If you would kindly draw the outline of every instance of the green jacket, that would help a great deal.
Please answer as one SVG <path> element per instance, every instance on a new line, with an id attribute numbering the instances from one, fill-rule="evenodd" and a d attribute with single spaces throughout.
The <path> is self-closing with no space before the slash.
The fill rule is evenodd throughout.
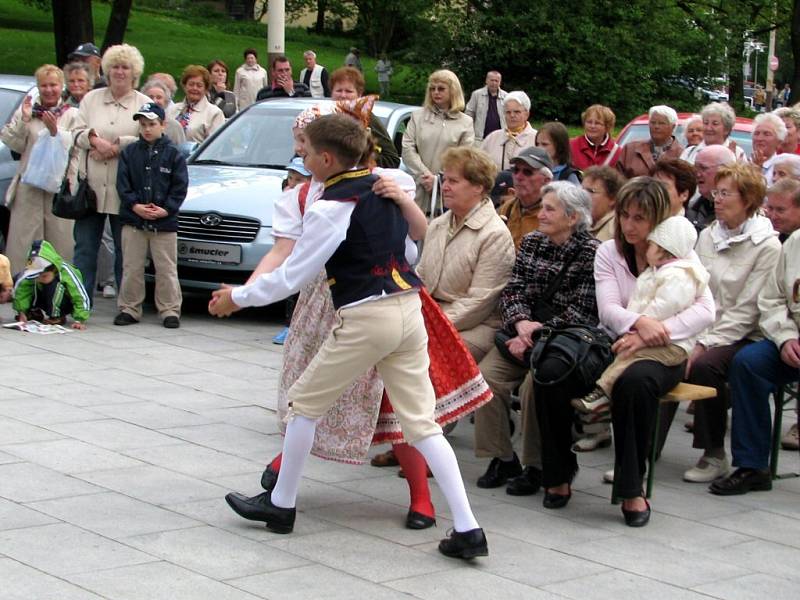
<path id="1" fill-rule="evenodd" d="M 35 241 L 31 254 L 35 254 L 53 264 L 57 267 L 58 290 L 53 297 L 53 305 L 48 312 L 52 317 L 60 317 L 60 307 L 64 294 L 69 294 L 73 307 L 72 317 L 75 321 L 82 322 L 87 321 L 90 315 L 91 306 L 89 296 L 83 284 L 82 275 L 76 267 L 64 261 L 49 242 L 43 240 L 38 245 Z M 27 313 L 32 307 L 38 291 L 42 286 L 36 279 L 20 279 L 15 285 L 13 305 L 14 309 L 17 313 Z"/>

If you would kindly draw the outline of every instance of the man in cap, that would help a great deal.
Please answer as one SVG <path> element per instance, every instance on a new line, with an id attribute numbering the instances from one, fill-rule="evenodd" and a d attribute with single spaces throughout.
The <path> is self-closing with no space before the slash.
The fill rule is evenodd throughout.
<path id="1" fill-rule="evenodd" d="M 81 62 L 85 63 L 89 66 L 93 73 L 95 82 L 94 89 L 102 88 L 108 86 L 105 77 L 101 72 L 101 53 L 97 46 L 90 42 L 86 42 L 79 45 L 73 52 L 69 54 L 68 59 L 71 62 Z"/>
<path id="2" fill-rule="evenodd" d="M 511 162 L 511 169 L 515 196 L 503 204 L 498 211 L 499 215 L 505 220 L 514 240 L 516 249 L 519 250 L 522 239 L 526 234 L 538 229 L 538 213 L 541 206 L 541 189 L 553 180 L 552 163 L 544 148 L 530 147 L 521 151 Z"/>

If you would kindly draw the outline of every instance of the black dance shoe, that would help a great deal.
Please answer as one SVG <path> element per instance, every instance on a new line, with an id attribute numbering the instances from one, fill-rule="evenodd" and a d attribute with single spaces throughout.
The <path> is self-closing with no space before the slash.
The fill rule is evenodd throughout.
<path id="1" fill-rule="evenodd" d="M 225 500 L 236 513 L 245 519 L 265 522 L 267 528 L 276 533 L 287 534 L 292 532 L 296 514 L 296 509 L 278 507 L 272 504 L 270 498 L 271 492 L 264 492 L 253 497 L 248 497 L 238 493 L 230 493 L 225 496 Z"/>
<path id="2" fill-rule="evenodd" d="M 269 491 L 273 490 L 276 484 L 278 476 L 278 471 L 274 470 L 270 464 L 266 468 L 262 474 L 261 481 L 261 485 L 264 490 Z"/>
<path id="3" fill-rule="evenodd" d="M 526 466 L 523 470 L 522 474 L 514 478 L 509 480 L 506 489 L 507 494 L 515 496 L 525 496 L 534 495 L 539 489 L 541 485 L 541 481 L 542 473 L 538 468 L 530 466 Z"/>
<path id="4" fill-rule="evenodd" d="M 409 510 L 406 520 L 406 528 L 414 530 L 422 530 L 436 525 L 436 521 L 435 517 L 431 517 L 418 512 L 417 511 Z"/>
<path id="5" fill-rule="evenodd" d="M 458 532 L 453 530 L 450 536 L 441 541 L 438 548 L 440 552 L 446 556 L 455 558 L 470 559 L 483 556 L 488 556 L 488 547 L 486 538 L 484 532 L 481 528 L 477 528 L 464 532 Z"/>

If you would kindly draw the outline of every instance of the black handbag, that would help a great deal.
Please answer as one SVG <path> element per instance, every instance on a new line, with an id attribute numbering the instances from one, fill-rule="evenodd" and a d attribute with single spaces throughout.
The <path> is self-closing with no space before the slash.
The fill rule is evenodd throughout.
<path id="1" fill-rule="evenodd" d="M 530 366 L 532 370 L 534 382 L 539 385 L 546 386 L 557 385 L 570 378 L 582 387 L 588 389 L 592 388 L 605 369 L 610 365 L 614 358 L 611 348 L 612 340 L 602 329 L 587 325 L 570 325 L 560 328 L 544 327 L 534 332 Z M 545 358 L 560 360 L 564 365 L 564 369 L 560 377 L 550 381 L 541 380 L 537 374 L 538 367 Z"/>
<path id="2" fill-rule="evenodd" d="M 69 162 L 59 191 L 53 197 L 52 211 L 55 216 L 67 219 L 80 219 L 96 212 L 97 206 L 96 194 L 89 185 L 88 180 L 88 151 L 86 151 L 85 177 L 81 177 L 79 168 L 77 174 L 77 184 L 75 194 L 71 193 L 69 181 L 67 175 L 69 168 Z"/>

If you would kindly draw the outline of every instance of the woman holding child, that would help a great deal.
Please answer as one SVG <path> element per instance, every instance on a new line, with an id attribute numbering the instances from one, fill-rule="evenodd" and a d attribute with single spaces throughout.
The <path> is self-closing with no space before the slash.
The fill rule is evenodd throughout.
<path id="1" fill-rule="evenodd" d="M 600 324 L 617 339 L 612 349 L 619 355 L 628 355 L 646 347 L 666 346 L 670 343 L 695 337 L 713 322 L 714 302 L 710 290 L 706 288 L 689 308 L 662 322 L 628 308 L 638 277 L 647 267 L 648 238 L 655 228 L 671 215 L 670 201 L 665 185 L 649 177 L 638 177 L 625 184 L 618 194 L 615 208 L 617 223 L 615 238 L 602 244 L 596 253 L 594 273 Z M 643 477 L 660 398 L 682 380 L 685 368 L 683 363 L 670 367 L 655 360 L 642 360 L 632 364 L 619 376 L 611 391 L 611 413 L 615 444 L 615 481 L 618 495 L 623 499 L 622 509 L 626 524 L 633 527 L 646 525 L 650 517 L 650 508 L 642 489 Z M 692 251 L 688 258 L 696 262 L 697 256 Z"/>

